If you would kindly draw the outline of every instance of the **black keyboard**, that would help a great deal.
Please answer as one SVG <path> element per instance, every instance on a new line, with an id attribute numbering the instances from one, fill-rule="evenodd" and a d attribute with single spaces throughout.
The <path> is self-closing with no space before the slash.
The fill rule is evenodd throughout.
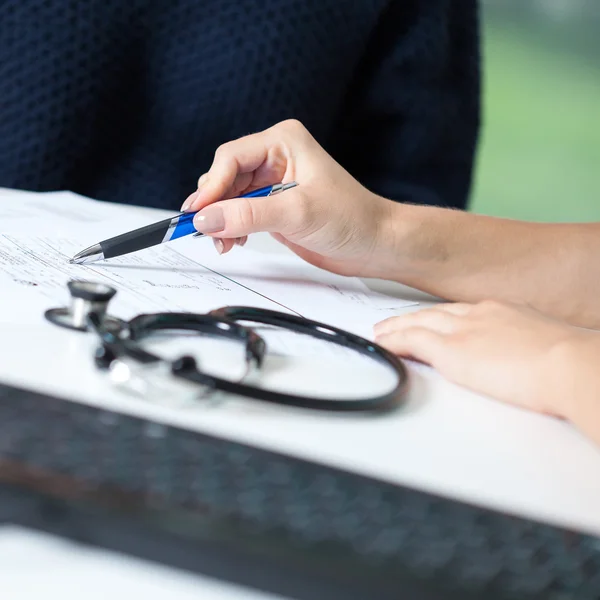
<path id="1" fill-rule="evenodd" d="M 600 539 L 470 505 L 230 441 L 0 384 L 0 521 L 35 528 L 87 544 L 129 554 L 301 600 L 322 599 L 487 599 L 600 600 Z"/>

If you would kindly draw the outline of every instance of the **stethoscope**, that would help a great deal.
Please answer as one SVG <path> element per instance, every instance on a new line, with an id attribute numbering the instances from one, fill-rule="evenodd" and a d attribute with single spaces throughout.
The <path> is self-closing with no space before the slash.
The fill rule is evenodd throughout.
<path id="1" fill-rule="evenodd" d="M 108 314 L 108 304 L 116 293 L 116 289 L 106 284 L 88 281 L 72 280 L 67 284 L 71 297 L 71 306 L 50 309 L 45 312 L 45 318 L 55 325 L 78 331 L 95 333 L 99 342 L 95 350 L 94 359 L 96 367 L 107 373 L 115 385 L 143 398 L 172 399 L 174 403 L 195 402 L 220 392 L 293 407 L 329 411 L 380 411 L 395 408 L 403 401 L 407 386 L 407 370 L 401 360 L 380 346 L 364 338 L 326 324 L 283 312 L 248 306 L 227 306 L 205 313 L 166 312 L 141 314 L 129 320 L 120 319 Z M 251 327 L 240 323 L 260 324 L 310 336 L 357 352 L 390 368 L 395 376 L 395 384 L 390 391 L 376 396 L 354 399 L 306 396 L 264 389 L 254 383 L 258 378 L 268 349 L 265 340 Z M 228 339 L 243 344 L 246 369 L 239 380 L 229 380 L 203 372 L 193 357 L 186 354 L 173 360 L 163 357 L 143 347 L 141 342 L 157 332 L 174 334 L 188 332 Z"/>

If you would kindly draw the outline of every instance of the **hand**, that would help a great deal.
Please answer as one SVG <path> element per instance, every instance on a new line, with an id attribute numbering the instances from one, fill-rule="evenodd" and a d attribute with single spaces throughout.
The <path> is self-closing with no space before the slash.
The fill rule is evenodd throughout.
<path id="1" fill-rule="evenodd" d="M 217 150 L 210 170 L 200 178 L 198 189 L 184 203 L 182 210 L 199 212 L 193 220 L 197 230 L 215 238 L 217 247 L 223 252 L 229 251 L 237 239 L 243 241 L 248 234 L 261 231 L 268 232 L 309 263 L 339 274 L 369 276 L 381 240 L 392 202 L 369 192 L 332 159 L 301 124 L 295 121 L 286 121 L 264 131 L 225 144 Z M 246 199 L 234 198 L 251 190 L 280 182 L 297 181 L 297 187 L 271 197 Z"/>
<path id="2" fill-rule="evenodd" d="M 392 352 L 430 364 L 449 380 L 477 392 L 536 411 L 566 418 L 568 410 L 563 401 L 572 399 L 573 390 L 569 387 L 575 378 L 575 370 L 579 360 L 570 360 L 574 355 L 572 349 L 580 346 L 594 333 L 576 329 L 525 308 L 487 301 L 474 305 L 461 303 L 441 305 L 399 317 L 393 317 L 377 324 L 375 328 L 375 338 L 378 343 Z"/>

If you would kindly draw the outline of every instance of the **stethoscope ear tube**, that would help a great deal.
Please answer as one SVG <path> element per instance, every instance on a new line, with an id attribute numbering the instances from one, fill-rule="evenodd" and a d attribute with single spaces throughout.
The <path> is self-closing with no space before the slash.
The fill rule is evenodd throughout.
<path id="1" fill-rule="evenodd" d="M 51 309 L 45 312 L 46 319 L 54 324 L 71 329 L 95 332 L 100 342 L 93 357 L 97 367 L 114 375 L 120 387 L 131 388 L 139 395 L 156 396 L 156 389 L 163 395 L 182 393 L 186 397 L 206 397 L 207 392 L 217 391 L 281 405 L 321 411 L 346 412 L 380 412 L 395 408 L 401 403 L 406 391 L 408 380 L 407 369 L 399 358 L 373 342 L 344 330 L 299 316 L 273 310 L 244 306 L 226 306 L 203 314 L 179 312 L 168 312 L 141 314 L 128 321 L 117 319 L 107 314 L 107 304 L 117 291 L 107 285 L 90 282 L 68 282 L 72 300 L 71 307 Z M 250 327 L 241 323 L 259 323 L 291 332 L 307 335 L 357 352 L 390 368 L 396 376 L 396 383 L 390 391 L 376 396 L 362 398 L 316 397 L 270 390 L 248 383 L 249 375 L 256 376 L 263 365 L 267 347 L 265 340 Z M 140 342 L 157 331 L 170 331 L 174 333 L 184 330 L 221 337 L 243 343 L 245 348 L 246 372 L 239 382 L 214 376 L 202 371 L 193 357 L 183 356 L 175 360 L 166 359 L 144 348 Z M 167 382 L 169 378 L 181 381 L 180 385 Z"/>
<path id="2" fill-rule="evenodd" d="M 216 314 L 203 314 L 179 312 L 166 312 L 162 313 L 152 313 L 139 315 L 130 320 L 127 325 L 129 339 L 133 341 L 140 341 L 155 332 L 169 330 L 195 331 L 206 335 L 219 337 L 245 343 L 245 357 L 247 362 L 252 363 L 253 367 L 258 369 L 262 366 L 266 350 L 266 344 L 263 338 L 251 329 L 243 326 L 230 319 L 223 318 Z"/>
<path id="3" fill-rule="evenodd" d="M 259 323 L 276 327 L 295 333 L 303 334 L 332 343 L 357 352 L 381 363 L 390 368 L 396 376 L 396 384 L 393 389 L 383 395 L 357 399 L 302 397 L 297 395 L 262 390 L 251 397 L 272 402 L 317 410 L 349 412 L 358 411 L 381 411 L 395 408 L 402 400 L 408 387 L 408 372 L 404 364 L 398 357 L 377 344 L 350 332 L 316 321 L 295 315 L 267 309 L 243 306 L 227 306 L 211 311 L 209 315 L 238 322 Z"/>

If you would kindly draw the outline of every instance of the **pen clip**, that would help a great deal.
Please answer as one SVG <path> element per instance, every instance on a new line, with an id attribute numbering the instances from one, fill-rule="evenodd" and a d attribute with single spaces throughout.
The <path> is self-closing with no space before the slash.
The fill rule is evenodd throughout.
<path id="1" fill-rule="evenodd" d="M 298 184 L 295 182 L 290 182 L 288 183 L 282 183 L 274 184 L 271 189 L 271 190 L 268 195 L 269 196 L 277 194 L 297 186 Z"/>

